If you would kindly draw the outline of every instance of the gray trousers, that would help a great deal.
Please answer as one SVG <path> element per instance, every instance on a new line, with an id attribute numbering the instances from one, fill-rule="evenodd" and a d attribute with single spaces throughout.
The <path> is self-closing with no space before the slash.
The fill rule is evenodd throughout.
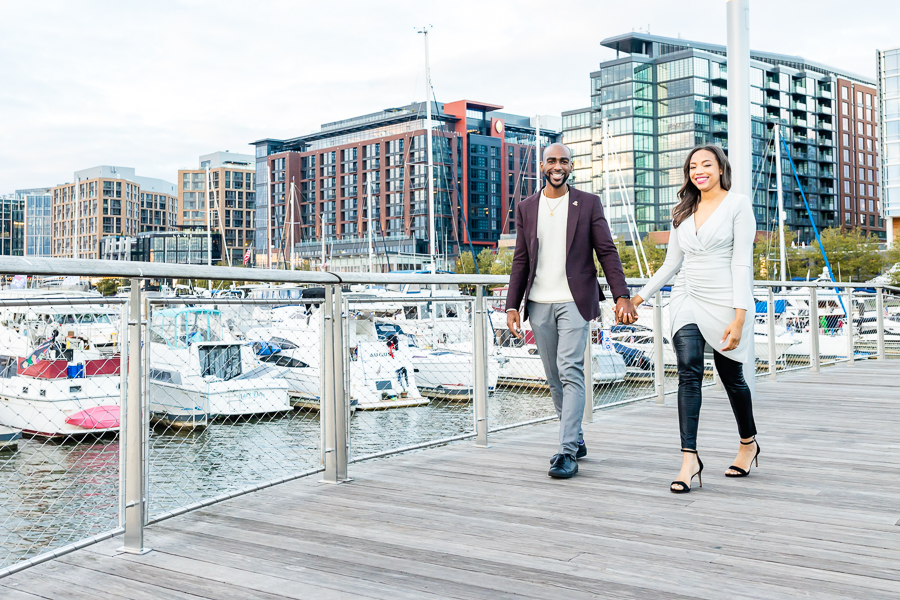
<path id="1" fill-rule="evenodd" d="M 581 315 L 575 303 L 546 303 L 528 302 L 529 319 L 548 382 L 553 402 L 560 421 L 559 442 L 559 453 L 575 455 L 579 443 L 583 441 L 582 421 L 585 405 L 585 381 L 584 360 L 589 324 Z"/>

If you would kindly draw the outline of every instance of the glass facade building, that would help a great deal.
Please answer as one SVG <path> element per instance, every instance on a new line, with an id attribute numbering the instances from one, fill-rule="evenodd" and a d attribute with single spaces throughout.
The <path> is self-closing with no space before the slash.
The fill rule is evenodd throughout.
<path id="1" fill-rule="evenodd" d="M 52 256 L 52 188 L 35 188 L 35 189 L 16 190 L 15 195 L 18 200 L 23 203 L 22 209 L 24 213 L 24 256 Z"/>
<path id="2" fill-rule="evenodd" d="M 0 255 L 9 256 L 22 256 L 24 247 L 24 201 L 16 195 L 2 195 L 0 199 Z"/>
<path id="3" fill-rule="evenodd" d="M 886 221 L 888 243 L 900 239 L 900 48 L 890 50 L 877 52 L 879 96 L 881 107 L 881 132 L 882 182 L 883 190 L 881 211 Z"/>
<path id="4" fill-rule="evenodd" d="M 633 214 L 639 234 L 670 229 L 671 212 L 684 179 L 683 163 L 690 148 L 709 142 L 727 148 L 727 71 L 725 46 L 632 33 L 604 40 L 602 44 L 617 51 L 618 58 L 601 63 L 598 71 L 591 73 L 591 108 L 564 113 L 563 140 L 575 145 L 576 164 L 575 181 L 585 186 L 589 176 L 593 181 L 592 192 L 604 195 L 604 151 L 609 152 L 610 176 L 609 220 L 615 235 L 630 239 L 626 210 Z M 751 51 L 751 101 L 753 169 L 753 202 L 759 230 L 775 228 L 776 196 L 773 125 L 780 123 L 817 226 L 821 229 L 842 225 L 838 188 L 837 158 L 841 145 L 837 128 L 837 89 L 840 80 L 872 85 L 864 80 L 797 57 Z M 788 160 L 783 157 L 783 185 L 788 228 L 796 231 L 801 242 L 813 239 L 812 229 Z M 603 121 L 608 122 L 608 142 L 604 143 Z M 629 202 L 622 201 L 623 188 Z"/>

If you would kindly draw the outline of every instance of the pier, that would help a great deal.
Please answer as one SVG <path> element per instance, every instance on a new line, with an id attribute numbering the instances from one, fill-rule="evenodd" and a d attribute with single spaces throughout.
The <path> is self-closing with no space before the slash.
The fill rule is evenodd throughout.
<path id="1" fill-rule="evenodd" d="M 144 544 L 153 550 L 146 555 L 121 554 L 122 537 L 111 538 L 0 580 L 0 596 L 7 600 L 147 598 L 323 598 L 796 598 L 897 598 L 900 594 L 900 380 L 894 360 L 871 360 L 823 368 L 819 374 L 805 370 L 778 375 L 777 382 L 760 377 L 755 408 L 762 454 L 748 479 L 726 479 L 723 475 L 737 449 L 735 426 L 725 394 L 706 387 L 698 444 L 705 467 L 702 486 L 685 495 L 670 494 L 667 486 L 678 472 L 678 429 L 673 394 L 661 406 L 649 400 L 597 412 L 584 430 L 589 453 L 575 479 L 560 482 L 547 477 L 548 459 L 556 450 L 557 424 L 553 421 L 491 434 L 489 448 L 479 448 L 470 440 L 350 465 L 348 483 L 333 486 L 312 475 L 152 524 L 145 529 Z"/>

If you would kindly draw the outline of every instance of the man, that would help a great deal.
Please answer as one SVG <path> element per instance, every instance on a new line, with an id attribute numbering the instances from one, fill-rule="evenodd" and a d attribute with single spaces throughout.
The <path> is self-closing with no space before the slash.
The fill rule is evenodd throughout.
<path id="1" fill-rule="evenodd" d="M 604 297 L 600 289 L 593 257 L 596 253 L 616 303 L 617 320 L 631 324 L 638 319 L 631 302 L 622 267 L 598 196 L 568 186 L 567 180 L 574 166 L 570 151 L 564 144 L 555 143 L 545 149 L 540 167 L 547 184 L 542 190 L 519 203 L 516 210 L 516 227 L 517 237 L 507 298 L 507 325 L 512 334 L 521 339 L 521 322 L 529 318 L 557 413 L 560 419 L 559 451 L 551 460 L 550 477 L 569 478 L 578 472 L 577 459 L 587 455 L 581 426 L 585 403 L 584 357 L 590 322 L 600 315 L 600 302 Z M 520 318 L 520 304 L 525 306 Z"/>

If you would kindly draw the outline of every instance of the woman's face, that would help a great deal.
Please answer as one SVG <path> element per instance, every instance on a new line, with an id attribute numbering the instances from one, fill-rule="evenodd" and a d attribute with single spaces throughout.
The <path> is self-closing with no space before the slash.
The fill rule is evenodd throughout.
<path id="1" fill-rule="evenodd" d="M 710 191 L 720 187 L 721 170 L 716 157 L 710 150 L 699 150 L 692 155 L 689 165 L 689 174 L 691 179 L 694 184 L 702 193 Z"/>

